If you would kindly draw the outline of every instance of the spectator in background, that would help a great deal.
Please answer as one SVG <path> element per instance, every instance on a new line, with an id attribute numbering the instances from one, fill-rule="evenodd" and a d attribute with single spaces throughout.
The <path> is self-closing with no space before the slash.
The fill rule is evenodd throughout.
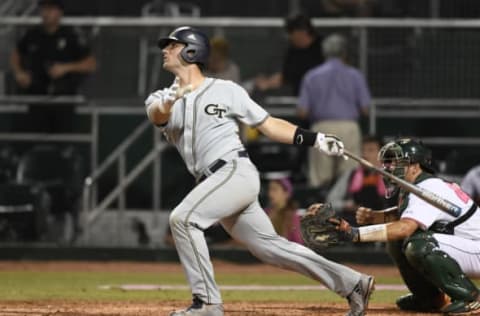
<path id="1" fill-rule="evenodd" d="M 462 190 L 466 192 L 477 204 L 478 205 L 480 205 L 480 165 L 477 165 L 468 171 L 468 172 L 464 178 L 461 183 L 461 186 Z"/>
<path id="2" fill-rule="evenodd" d="M 239 66 L 230 59 L 229 49 L 229 45 L 226 39 L 218 37 L 215 37 L 210 40 L 210 54 L 208 63 L 206 71 L 206 76 L 226 80 L 230 80 L 237 83 L 241 82 Z"/>
<path id="3" fill-rule="evenodd" d="M 329 192 L 327 198 L 327 202 L 331 202 L 334 209 L 342 213 L 341 215 L 351 223 L 356 224 L 355 214 L 358 207 L 362 206 L 378 210 L 387 208 L 387 202 L 385 196 L 385 185 L 381 175 L 371 170 L 360 165 L 356 168 L 348 171 L 339 177 Z M 365 136 L 362 140 L 362 157 L 369 162 L 378 167 L 381 167 L 378 157 L 379 151 L 382 145 L 380 140 L 374 136 Z"/>
<path id="4" fill-rule="evenodd" d="M 368 115 L 368 108 L 371 101 L 370 93 L 364 76 L 361 72 L 345 63 L 347 55 L 347 45 L 346 40 L 342 35 L 332 34 L 325 39 L 322 44 L 323 54 L 327 60 L 321 65 L 307 72 L 302 81 L 297 109 L 300 119 L 309 119 L 313 131 L 323 131 L 330 134 L 334 134 L 344 141 L 345 147 L 355 154 L 360 155 L 361 132 L 358 120 L 361 115 Z M 355 167 L 355 162 L 351 160 L 345 160 L 339 157 L 333 158 L 310 151 L 309 160 L 309 169 L 310 184 L 314 186 L 328 186 L 338 176 Z"/>
<path id="5" fill-rule="evenodd" d="M 33 95 L 72 95 L 77 93 L 83 75 L 93 72 L 96 67 L 96 60 L 91 54 L 84 37 L 79 31 L 60 24 L 64 7 L 61 0 L 40 0 L 39 2 L 42 24 L 28 30 L 18 43 L 11 56 L 11 65 L 16 82 L 20 88 L 20 92 Z M 30 125 L 37 131 L 44 132 L 66 132 L 71 131 L 74 110 L 73 106 L 63 105 L 56 106 L 50 105 L 31 106 L 30 111 L 32 121 Z"/>
<path id="6" fill-rule="evenodd" d="M 286 19 L 285 25 L 288 36 L 289 45 L 283 61 L 283 67 L 281 71 L 270 76 L 260 75 L 255 80 L 255 89 L 262 91 L 273 89 L 278 89 L 283 85 L 287 85 L 291 87 L 293 95 L 298 95 L 300 85 L 302 78 L 307 71 L 323 62 L 323 57 L 321 47 L 321 39 L 317 34 L 309 18 L 305 15 L 301 14 L 297 14 Z"/>
<path id="7" fill-rule="evenodd" d="M 280 179 L 274 179 L 269 181 L 268 188 L 268 205 L 265 209 L 271 220 L 277 234 L 291 241 L 303 244 L 300 231 L 300 217 L 297 213 L 297 208 L 296 204 L 292 199 L 293 188 L 292 184 L 288 178 L 282 178 Z"/>

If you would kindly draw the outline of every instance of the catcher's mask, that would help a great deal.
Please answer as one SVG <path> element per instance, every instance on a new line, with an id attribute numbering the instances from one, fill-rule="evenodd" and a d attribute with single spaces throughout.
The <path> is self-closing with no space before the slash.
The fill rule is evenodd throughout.
<path id="1" fill-rule="evenodd" d="M 425 171 L 433 174 L 434 170 L 432 166 L 432 158 L 431 151 L 423 145 L 420 141 L 416 141 L 408 138 L 402 138 L 388 143 L 381 148 L 378 155 L 378 159 L 382 164 L 383 169 L 399 178 L 404 179 L 407 167 L 412 164 L 419 163 L 420 167 Z M 386 188 L 386 197 L 389 198 L 393 196 L 399 188 L 397 184 L 385 177 L 383 178 Z"/>

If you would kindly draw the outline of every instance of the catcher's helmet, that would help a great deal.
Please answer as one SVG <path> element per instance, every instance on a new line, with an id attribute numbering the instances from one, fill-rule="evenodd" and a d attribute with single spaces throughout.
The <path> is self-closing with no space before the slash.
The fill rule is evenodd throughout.
<path id="1" fill-rule="evenodd" d="M 182 58 L 189 63 L 195 63 L 205 65 L 207 62 L 210 50 L 210 46 L 208 37 L 202 32 L 197 29 L 186 26 L 182 26 L 184 27 L 179 27 L 172 31 L 168 36 L 169 37 L 160 38 L 158 42 L 158 46 L 162 49 L 168 45 L 169 43 L 173 41 L 182 43 L 186 45 L 184 49 L 180 53 Z"/>
<path id="2" fill-rule="evenodd" d="M 431 150 L 424 146 L 422 142 L 407 138 L 402 138 L 388 143 L 381 148 L 378 155 L 378 159 L 382 164 L 384 169 L 398 177 L 403 179 L 405 176 L 405 167 L 411 164 L 419 163 L 422 169 L 423 170 L 430 173 L 434 173 L 435 171 L 432 165 L 432 157 Z M 385 183 L 387 186 L 387 197 L 392 194 L 393 194 L 396 188 L 396 184 L 384 177 Z"/>
<path id="3" fill-rule="evenodd" d="M 430 173 L 434 173 L 434 170 L 432 166 L 432 157 L 431 150 L 424 146 L 422 142 L 407 138 L 403 138 L 388 143 L 380 149 L 379 156 L 379 160 L 382 162 L 393 162 L 407 164 L 419 163 L 422 169 Z"/>

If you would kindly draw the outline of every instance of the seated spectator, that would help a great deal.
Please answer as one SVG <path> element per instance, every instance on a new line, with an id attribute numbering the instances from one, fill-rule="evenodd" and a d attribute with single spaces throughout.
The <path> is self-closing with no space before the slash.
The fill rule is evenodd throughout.
<path id="1" fill-rule="evenodd" d="M 480 165 L 477 165 L 468 171 L 468 172 L 464 178 L 461 183 L 461 186 L 462 190 L 466 192 L 477 204 L 478 205 L 480 205 Z"/>
<path id="2" fill-rule="evenodd" d="M 277 89 L 283 86 L 289 86 L 293 95 L 298 95 L 300 84 L 305 73 L 312 68 L 322 63 L 324 59 L 321 46 L 322 39 L 317 34 L 309 18 L 303 14 L 297 14 L 286 19 L 285 26 L 288 36 L 289 45 L 283 60 L 282 70 L 269 76 L 261 75 L 257 76 L 255 80 L 255 89 L 261 91 L 272 89 Z"/>
<path id="3" fill-rule="evenodd" d="M 303 241 L 301 237 L 300 226 L 300 217 L 297 213 L 297 208 L 296 204 L 291 198 L 293 190 L 292 184 L 288 178 L 270 180 L 268 187 L 268 204 L 265 209 L 271 220 L 276 232 L 281 236 L 291 241 L 303 244 Z"/>
<path id="4" fill-rule="evenodd" d="M 225 80 L 230 80 L 237 83 L 240 83 L 240 70 L 237 64 L 230 59 L 229 49 L 229 45 L 226 39 L 218 37 L 213 37 L 210 41 L 211 50 L 207 67 L 205 74 L 209 77 L 217 78 Z"/>
<path id="5" fill-rule="evenodd" d="M 345 172 L 335 183 L 331 189 L 327 197 L 327 202 L 332 203 L 333 208 L 341 213 L 341 216 L 345 218 L 351 223 L 356 223 L 355 218 L 355 213 L 358 207 L 362 206 L 378 210 L 383 209 L 387 207 L 387 202 L 385 198 L 385 186 L 381 175 L 362 166 L 356 168 Z M 378 160 L 378 154 L 381 147 L 382 146 L 380 140 L 373 136 L 365 136 L 362 141 L 362 157 L 374 165 L 380 167 L 380 163 Z"/>
<path id="6" fill-rule="evenodd" d="M 33 95 L 72 95 L 77 93 L 83 75 L 93 72 L 96 67 L 96 60 L 92 55 L 84 37 L 78 31 L 66 26 L 60 25 L 64 7 L 61 0 L 39 0 L 42 24 L 29 29 L 20 40 L 11 56 L 11 65 L 15 79 L 21 93 Z M 74 110 L 73 106 L 66 105 L 53 105 L 31 106 L 30 111 L 31 121 L 28 126 L 38 132 L 71 132 Z"/>

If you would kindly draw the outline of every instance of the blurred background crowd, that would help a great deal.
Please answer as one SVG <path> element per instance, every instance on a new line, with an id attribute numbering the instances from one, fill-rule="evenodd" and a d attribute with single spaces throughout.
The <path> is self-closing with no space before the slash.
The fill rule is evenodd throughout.
<path id="1" fill-rule="evenodd" d="M 171 247 L 171 239 L 167 225 L 168 213 L 195 184 L 175 150 L 165 144 L 159 132 L 147 123 L 142 102 L 150 91 L 162 88 L 172 81 L 171 75 L 161 69 L 161 52 L 156 46 L 156 39 L 179 25 L 187 24 L 201 28 L 211 36 L 211 56 L 205 72 L 209 76 L 233 81 L 244 87 L 254 99 L 271 113 L 310 129 L 338 135 L 351 151 L 378 165 L 377 153 L 384 142 L 396 137 L 417 136 L 433 149 L 436 169 L 443 176 L 458 182 L 475 200 L 480 201 L 480 138 L 478 126 L 480 115 L 480 60 L 480 33 L 474 20 L 480 16 L 480 2 L 472 0 L 291 0 L 287 1 L 151 0 L 130 1 L 112 0 L 81 1 L 67 0 L 5 0 L 0 3 L 0 230 L 0 243 L 43 243 L 75 245 Z M 255 129 L 243 128 L 242 135 L 250 156 L 262 174 L 261 202 L 279 234 L 301 243 L 298 226 L 300 217 L 309 204 L 319 201 L 330 201 L 337 211 L 354 224 L 354 212 L 359 205 L 380 209 L 389 205 L 381 177 L 350 160 L 334 159 L 296 147 L 268 142 Z M 230 247 L 236 247 L 219 225 L 206 230 L 209 242 Z"/>

